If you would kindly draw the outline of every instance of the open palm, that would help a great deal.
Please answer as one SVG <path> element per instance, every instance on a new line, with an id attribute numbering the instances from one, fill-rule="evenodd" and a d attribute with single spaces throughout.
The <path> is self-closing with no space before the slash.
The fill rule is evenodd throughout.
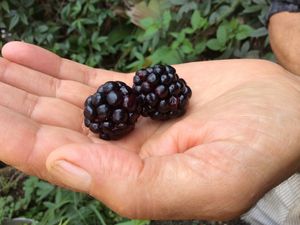
<path id="1" fill-rule="evenodd" d="M 187 112 L 183 117 L 166 122 L 153 121 L 148 118 L 139 118 L 134 131 L 119 141 L 102 141 L 83 126 L 83 104 L 87 96 L 95 92 L 96 88 L 108 80 L 120 80 L 132 85 L 132 75 L 92 68 L 64 59 L 36 46 L 18 42 L 11 42 L 1 50 L 4 57 L 0 59 L 0 160 L 12 165 L 27 173 L 38 176 L 49 181 L 68 188 L 88 193 L 100 200 L 122 215 L 130 217 L 158 219 L 211 218 L 227 219 L 241 214 L 255 203 L 263 194 L 296 171 L 299 163 L 300 116 L 300 84 L 298 78 L 270 62 L 254 60 L 239 60 L 192 63 L 175 66 L 179 75 L 187 81 L 193 92 Z"/>

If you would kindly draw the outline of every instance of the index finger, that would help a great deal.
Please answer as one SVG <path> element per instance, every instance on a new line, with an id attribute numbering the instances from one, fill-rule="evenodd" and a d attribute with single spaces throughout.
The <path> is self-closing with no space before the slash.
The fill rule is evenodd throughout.
<path id="1" fill-rule="evenodd" d="M 121 73 L 111 71 L 102 69 L 95 69 L 79 63 L 66 59 L 62 58 L 55 54 L 47 50 L 32 44 L 22 42 L 14 41 L 10 42 L 3 46 L 2 51 L 3 57 L 11 61 L 52 76 L 64 80 L 71 80 L 80 82 L 88 85 L 94 87 L 98 87 L 102 83 L 107 80 L 120 80 L 125 81 L 128 79 L 128 75 Z"/>

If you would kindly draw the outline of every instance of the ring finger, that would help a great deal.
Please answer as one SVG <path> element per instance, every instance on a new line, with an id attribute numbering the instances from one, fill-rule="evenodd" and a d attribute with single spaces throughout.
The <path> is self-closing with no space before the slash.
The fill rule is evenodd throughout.
<path id="1" fill-rule="evenodd" d="M 1 92 L 0 105 L 1 105 L 15 111 L 32 119 L 42 124 L 52 125 L 66 128 L 82 132 L 82 110 L 78 107 L 72 104 L 60 99 L 48 97 L 40 97 L 29 93 L 6 84 L 0 82 L 0 94 Z"/>

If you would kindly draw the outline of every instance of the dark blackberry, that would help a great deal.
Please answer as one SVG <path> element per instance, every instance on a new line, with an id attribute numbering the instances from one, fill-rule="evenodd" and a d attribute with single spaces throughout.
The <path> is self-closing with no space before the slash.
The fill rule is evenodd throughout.
<path id="1" fill-rule="evenodd" d="M 118 139 L 125 135 L 134 129 L 135 122 L 136 122 L 140 114 L 140 111 L 136 96 L 133 92 L 133 90 L 123 82 L 119 81 L 110 81 L 100 86 L 96 93 L 88 97 L 85 102 L 84 113 L 84 123 L 87 128 L 88 126 L 90 130 L 95 133 L 99 133 L 99 137 L 106 140 Z"/>
<path id="2" fill-rule="evenodd" d="M 139 102 L 142 108 L 141 114 L 146 117 L 148 116 L 155 120 L 166 120 L 178 117 L 184 114 L 190 97 L 191 97 L 192 93 L 190 88 L 183 79 L 179 78 L 174 67 L 167 65 L 155 65 L 155 66 L 144 69 L 137 71 L 133 79 L 133 87 L 134 91 L 138 97 Z"/>

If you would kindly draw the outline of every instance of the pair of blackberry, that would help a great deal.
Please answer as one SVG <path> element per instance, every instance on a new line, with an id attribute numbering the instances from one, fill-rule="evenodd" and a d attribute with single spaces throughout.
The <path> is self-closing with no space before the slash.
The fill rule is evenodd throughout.
<path id="1" fill-rule="evenodd" d="M 134 129 L 135 123 L 140 115 L 151 118 L 155 120 L 167 120 L 178 117 L 184 114 L 190 97 L 191 97 L 192 91 L 183 79 L 179 78 L 174 68 L 168 65 L 155 65 L 155 66 L 137 71 L 133 79 L 133 87 L 131 88 L 121 81 L 110 81 L 100 86 L 96 93 L 88 97 L 85 102 L 84 113 L 84 120 L 85 126 L 95 133 L 99 133 L 99 138 L 107 140 L 114 140 L 122 137 Z"/>

